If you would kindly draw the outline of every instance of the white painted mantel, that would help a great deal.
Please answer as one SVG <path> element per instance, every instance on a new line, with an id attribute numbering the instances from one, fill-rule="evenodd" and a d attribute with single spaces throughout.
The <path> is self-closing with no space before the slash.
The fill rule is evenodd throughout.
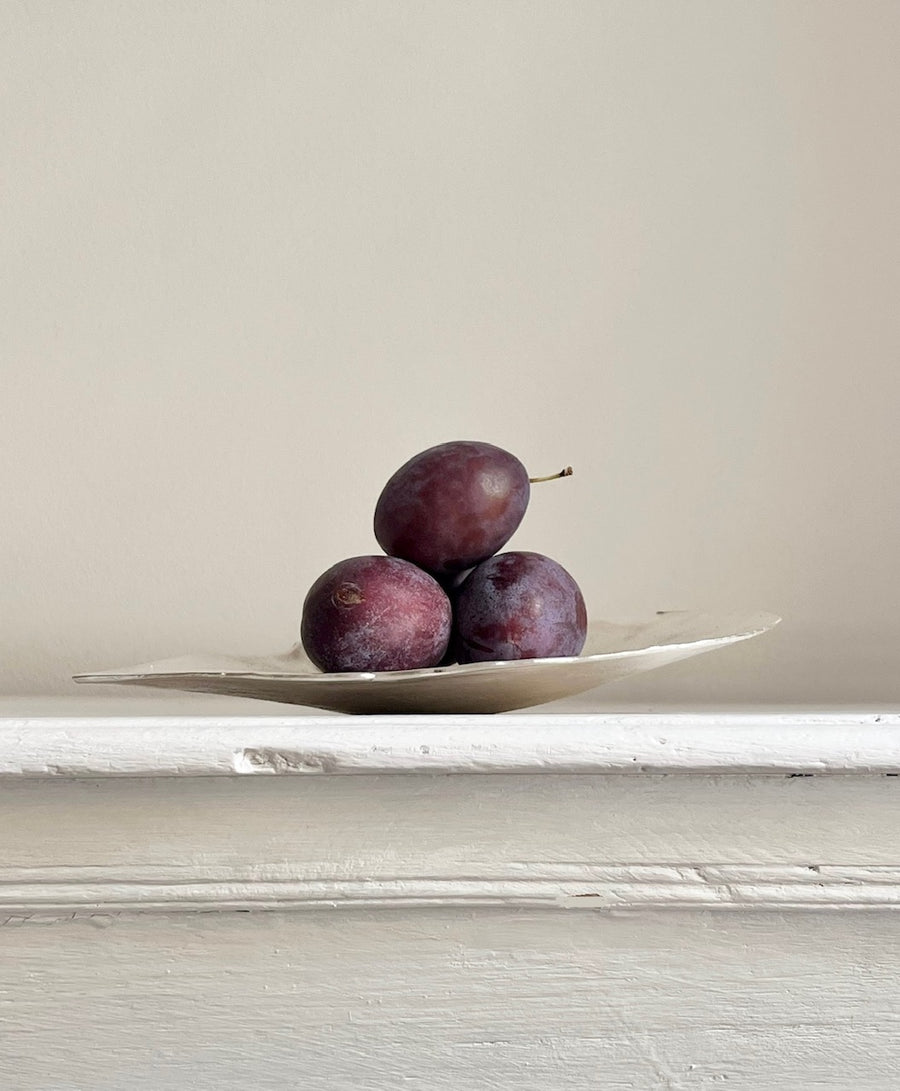
<path id="1" fill-rule="evenodd" d="M 199 1088 L 438 1089 L 695 1088 L 892 1088 L 900 1083 L 900 716 L 890 709 L 541 712 L 480 717 L 347 717 L 228 702 L 18 701 L 0 703 L 0 1087 L 26 1091 Z"/>

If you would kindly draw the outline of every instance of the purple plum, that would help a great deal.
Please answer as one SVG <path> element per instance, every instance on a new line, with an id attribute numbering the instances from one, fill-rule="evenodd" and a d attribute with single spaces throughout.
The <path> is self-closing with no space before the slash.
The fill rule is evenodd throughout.
<path id="1" fill-rule="evenodd" d="M 581 591 L 572 576 L 553 559 L 537 553 L 512 551 L 494 556 L 475 567 L 455 595 L 455 625 L 452 643 L 460 663 L 514 660 L 532 658 L 580 655 L 585 642 L 587 626 L 586 608 Z"/>
<path id="2" fill-rule="evenodd" d="M 493 445 L 474 441 L 455 441 L 439 444 L 413 457 L 391 476 L 377 501 L 374 518 L 375 537 L 387 554 L 408 560 L 438 577 L 460 572 L 482 562 L 502 548 L 520 525 L 529 501 L 530 487 L 527 470 L 515 456 Z"/>
<path id="3" fill-rule="evenodd" d="M 434 578 L 406 560 L 378 555 L 348 558 L 332 566 L 313 583 L 304 601 L 301 625 L 301 642 L 311 661 L 325 672 L 357 672 L 411 670 L 439 665 L 447 650 L 452 626 L 452 613 L 449 598 Z"/>

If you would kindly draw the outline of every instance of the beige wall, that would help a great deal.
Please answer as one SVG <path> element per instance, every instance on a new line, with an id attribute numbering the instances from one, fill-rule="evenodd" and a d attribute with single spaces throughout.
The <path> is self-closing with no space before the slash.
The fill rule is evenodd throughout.
<path id="1" fill-rule="evenodd" d="M 8 2 L 0 3 L 0 326 L 2 543 L 0 547 L 0 693 L 70 692 L 69 673 L 197 650 L 272 651 L 293 642 L 305 587 L 337 558 L 374 549 L 370 515 L 383 479 L 415 451 L 450 437 L 484 438 L 514 450 L 535 473 L 573 463 L 576 477 L 541 489 L 513 545 L 551 553 L 579 577 L 594 615 L 641 616 L 660 608 L 770 608 L 787 620 L 770 636 L 597 694 L 605 700 L 892 700 L 899 699 L 898 322 L 900 4 L 875 0 L 628 2 L 262 2 Z"/>

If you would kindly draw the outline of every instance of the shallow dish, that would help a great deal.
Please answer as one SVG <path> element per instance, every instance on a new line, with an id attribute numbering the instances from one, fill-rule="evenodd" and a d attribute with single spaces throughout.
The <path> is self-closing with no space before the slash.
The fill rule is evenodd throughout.
<path id="1" fill-rule="evenodd" d="M 679 611 L 659 613 L 649 620 L 633 623 L 593 622 L 582 656 L 457 665 L 409 671 L 327 674 L 316 671 L 298 645 L 283 655 L 264 657 L 235 657 L 194 655 L 73 676 L 77 683 L 130 685 L 230 695 L 359 714 L 399 713 L 440 714 L 492 713 L 524 708 L 571 696 L 623 678 L 762 634 L 780 621 L 776 615 L 760 612 L 717 617 Z"/>

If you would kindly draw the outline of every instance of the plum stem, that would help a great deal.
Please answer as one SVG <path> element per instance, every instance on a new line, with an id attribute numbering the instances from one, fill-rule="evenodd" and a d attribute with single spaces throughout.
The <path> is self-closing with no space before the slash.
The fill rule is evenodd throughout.
<path id="1" fill-rule="evenodd" d="M 567 466 L 559 472 L 545 476 L 531 477 L 529 479 L 529 483 L 540 483 L 570 476 L 573 474 L 573 470 L 571 466 Z"/>

